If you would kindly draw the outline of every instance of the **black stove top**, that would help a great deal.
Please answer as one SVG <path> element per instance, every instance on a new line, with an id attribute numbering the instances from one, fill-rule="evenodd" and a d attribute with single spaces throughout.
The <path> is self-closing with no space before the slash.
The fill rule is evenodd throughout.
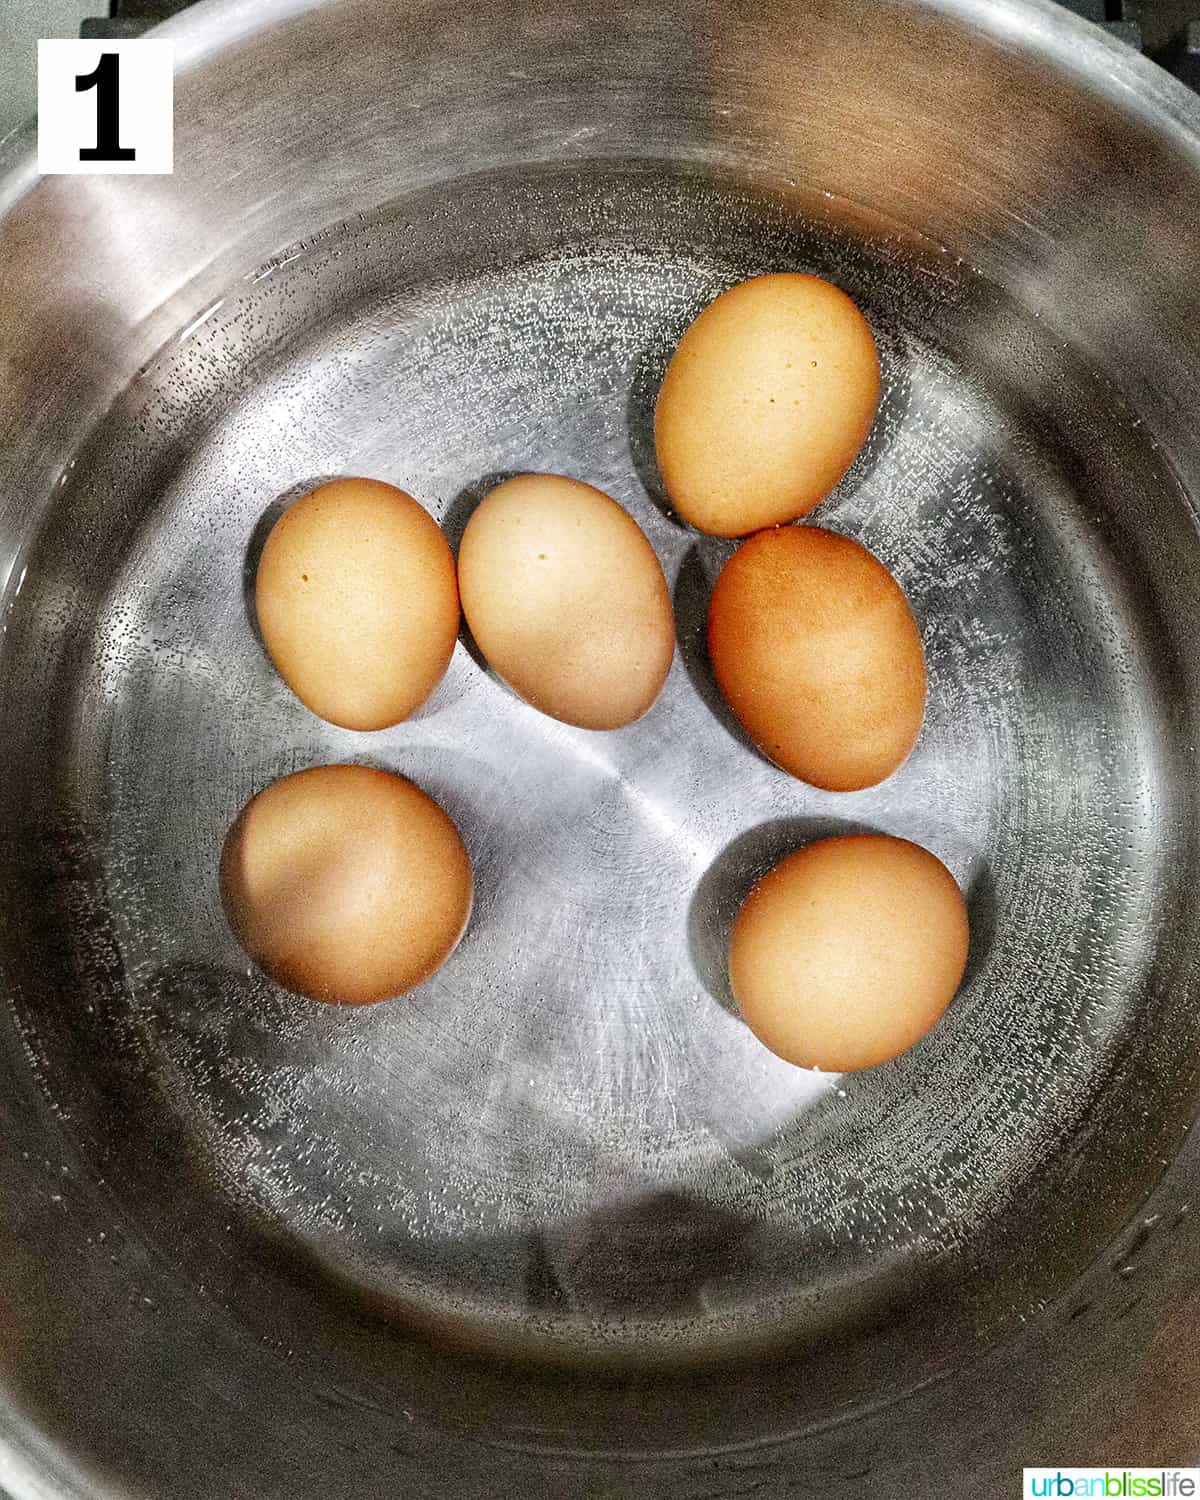
<path id="1" fill-rule="evenodd" d="M 1200 90 L 1200 0 L 1061 0 L 1065 8 L 1110 30 Z"/>

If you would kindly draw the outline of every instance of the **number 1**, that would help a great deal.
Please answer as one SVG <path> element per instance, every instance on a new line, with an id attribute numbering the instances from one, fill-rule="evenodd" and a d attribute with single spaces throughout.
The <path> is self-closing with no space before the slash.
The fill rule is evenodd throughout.
<path id="1" fill-rule="evenodd" d="M 96 68 L 88 74 L 75 76 L 75 88 L 78 93 L 95 88 L 97 92 L 97 113 L 96 146 L 79 149 L 80 161 L 130 161 L 135 159 L 136 151 L 132 148 L 122 148 L 119 144 L 119 54 L 107 52 L 102 54 Z"/>

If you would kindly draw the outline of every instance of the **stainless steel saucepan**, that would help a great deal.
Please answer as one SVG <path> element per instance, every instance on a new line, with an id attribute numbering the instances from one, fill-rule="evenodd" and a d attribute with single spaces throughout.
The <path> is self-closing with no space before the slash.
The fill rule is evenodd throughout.
<path id="1" fill-rule="evenodd" d="M 0 1484 L 16 1500 L 324 1500 L 332 1498 L 1014 1496 L 1023 1463 L 1176 1463 L 1200 1458 L 1200 1152 L 1191 1137 L 1200 1055 L 1200 767 L 1200 106 L 1147 62 L 1039 0 L 488 0 L 208 0 L 169 25 L 178 59 L 174 176 L 38 178 L 21 141 L 0 184 Z M 911 762 L 876 790 L 816 793 L 758 759 L 720 705 L 702 647 L 707 590 L 728 549 L 675 523 L 655 475 L 650 420 L 658 381 L 680 330 L 719 290 L 756 271 L 814 269 L 854 295 L 878 332 L 886 391 L 870 446 L 819 518 L 864 540 L 902 580 L 922 625 L 931 673 L 929 718 Z M 651 536 L 673 587 L 680 647 L 663 700 L 639 725 L 607 736 L 555 725 L 512 697 L 460 646 L 445 684 L 416 720 L 368 737 L 323 726 L 285 690 L 257 642 L 247 580 L 278 507 L 324 476 L 357 472 L 401 483 L 456 536 L 496 474 L 564 470 L 616 495 Z M 438 977 L 408 999 L 358 1012 L 297 1001 L 250 968 L 223 920 L 215 876 L 223 833 L 246 798 L 285 770 L 346 758 L 398 769 L 442 800 L 474 857 L 478 907 L 466 940 Z M 722 961 L 731 916 L 755 875 L 811 837 L 854 826 L 912 836 L 948 862 L 971 901 L 969 978 L 942 1025 L 896 1063 L 842 1079 L 795 1071 L 763 1051 L 733 1013 Z"/>

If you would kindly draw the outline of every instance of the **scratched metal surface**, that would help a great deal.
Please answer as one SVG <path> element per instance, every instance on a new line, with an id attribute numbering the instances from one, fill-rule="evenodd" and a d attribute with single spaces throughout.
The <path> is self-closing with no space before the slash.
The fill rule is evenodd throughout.
<path id="1" fill-rule="evenodd" d="M 553 175 L 463 189 L 433 236 L 417 204 L 330 235 L 232 289 L 148 370 L 77 463 L 9 621 L 9 661 L 46 664 L 44 631 L 72 538 L 85 529 L 75 585 L 95 601 L 57 637 L 53 668 L 70 718 L 54 759 L 97 866 L 62 942 L 86 974 L 98 932 L 119 956 L 121 983 L 89 994 L 80 1027 L 151 1086 L 143 1106 L 172 1113 L 219 1189 L 340 1278 L 468 1336 L 657 1361 L 789 1332 L 849 1288 L 869 1307 L 903 1267 L 969 1248 L 973 1227 L 1025 1181 L 1090 1104 L 1141 1001 L 1169 860 L 1162 669 L 1069 452 L 1034 451 L 1012 406 L 966 351 L 939 351 L 937 333 L 983 291 L 953 258 L 931 256 L 912 277 L 908 252 L 885 238 L 843 236 L 766 200 L 612 173 L 583 196 Z M 699 539 L 668 516 L 651 471 L 650 402 L 674 340 L 702 304 L 735 279 L 771 267 L 819 269 L 857 296 L 880 336 L 886 374 L 882 414 L 869 450 L 820 519 L 859 536 L 898 574 L 921 621 L 930 667 L 930 713 L 917 754 L 882 787 L 849 797 L 815 792 L 760 759 L 731 725 L 713 691 L 701 640 L 708 586 L 728 548 Z M 634 728 L 606 735 L 560 726 L 513 698 L 460 645 L 448 678 L 416 721 L 369 737 L 323 726 L 287 692 L 256 641 L 247 584 L 256 540 L 284 497 L 332 473 L 365 473 L 404 485 L 456 535 L 490 476 L 526 468 L 575 473 L 620 498 L 653 539 L 675 594 L 681 647 L 662 701 Z M 245 800 L 284 771 L 358 758 L 408 774 L 445 804 L 464 832 L 479 890 L 469 935 L 450 963 L 411 1000 L 360 1013 L 329 1010 L 286 996 L 246 964 L 222 916 L 215 869 L 224 833 Z M 734 1015 L 723 971 L 727 926 L 753 874 L 825 827 L 871 826 L 920 841 L 948 862 L 973 903 L 973 974 L 946 1023 L 908 1058 L 858 1078 L 819 1077 L 772 1058 Z M 1136 437 L 1120 479 L 1169 495 L 1172 481 Z M 1060 353 L 1029 350 L 1070 378 Z"/>
<path id="2" fill-rule="evenodd" d="M 1003 1393 L 1037 1388 L 1029 1324 L 1075 1328 L 1080 1389 L 1112 1379 L 1095 1348 L 1141 1303 L 1143 1359 L 1178 1295 L 1131 1281 L 1188 1218 L 1187 1167 L 1143 1209 L 1186 1133 L 1196 1049 L 1193 805 L 1197 541 L 1188 490 L 1193 455 L 1162 404 L 1133 405 L 1084 312 L 1072 342 L 1051 294 L 1072 295 L 1061 262 L 967 253 L 824 188 L 736 171 L 737 143 L 722 164 L 608 150 L 593 159 L 499 165 L 406 189 L 298 239 L 255 229 L 260 254 L 217 264 L 149 316 L 143 283 L 129 279 L 128 379 L 53 470 L 52 502 L 23 509 L 0 651 L 6 754 L 0 821 L 9 873 L 2 927 L 11 1165 L 0 1178 L 11 1338 L 0 1358 L 10 1438 L 0 1475 L 17 1496 L 430 1493 L 495 1494 L 523 1481 L 560 1495 L 842 1492 L 860 1473 L 835 1434 L 845 1427 L 888 1493 L 942 1492 L 973 1439 L 930 1391 L 941 1376 L 999 1423 Z M 922 626 L 930 672 L 929 718 L 912 759 L 882 787 L 846 797 L 807 789 L 758 757 L 723 710 L 703 654 L 706 593 L 728 550 L 673 519 L 654 474 L 650 421 L 656 386 L 677 336 L 704 303 L 742 276 L 789 267 L 830 275 L 859 301 L 878 335 L 885 397 L 868 449 L 815 520 L 863 539 L 901 579 Z M 257 549 L 280 506 L 325 476 L 363 472 L 410 489 L 457 540 L 477 498 L 498 475 L 531 467 L 577 474 L 619 498 L 653 541 L 674 591 L 679 648 L 663 698 L 638 726 L 598 735 L 545 720 L 491 679 L 466 640 L 429 706 L 397 729 L 361 736 L 322 725 L 283 688 L 256 641 L 249 585 Z M 348 758 L 411 775 L 455 816 L 476 865 L 477 905 L 465 942 L 434 980 L 398 1003 L 346 1013 L 287 996 L 246 963 L 223 919 L 215 874 L 223 834 L 246 798 L 286 770 Z M 728 925 L 754 876 L 806 839 L 853 826 L 916 838 L 948 862 L 970 901 L 973 945 L 965 988 L 936 1032 L 892 1065 L 843 1079 L 793 1070 L 761 1049 L 735 1016 L 722 965 Z M 1181 1457 L 1191 1437 L 1155 1396 L 1127 1424 Z M 93 189 L 96 224 L 161 222 L 158 187 L 124 205 Z M 1057 1431 L 1103 1440 L 1103 1423 L 1056 1416 L 1050 1395 L 1024 1403 Z M 39 431 L 55 392 L 30 417 L 29 474 L 54 447 Z M 70 335 L 95 353 L 112 331 L 94 308 Z M 583 104 L 567 155 L 596 144 Z M 71 346 L 62 332 L 41 374 L 51 385 Z M 1139 395 L 1139 344 L 1119 347 Z"/>

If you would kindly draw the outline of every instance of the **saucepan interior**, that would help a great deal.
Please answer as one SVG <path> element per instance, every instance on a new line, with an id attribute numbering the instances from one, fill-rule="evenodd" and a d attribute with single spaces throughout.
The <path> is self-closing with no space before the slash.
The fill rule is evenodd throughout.
<path id="1" fill-rule="evenodd" d="M 1171 1165 L 1192 1112 L 1197 1049 L 1194 800 L 1197 443 L 1184 418 L 1200 365 L 1195 287 L 1179 271 L 1200 249 L 1194 136 L 1178 99 L 1134 115 L 1114 86 L 1115 52 L 1054 55 L 1047 11 L 1001 7 L 990 19 L 926 6 L 647 11 L 396 15 L 360 0 L 280 14 L 238 37 L 236 7 L 204 6 L 175 28 L 182 60 L 175 178 L 44 182 L 13 200 L 0 227 L 0 261 L 15 292 L 3 404 L 3 537 L 12 566 L 2 640 L 5 1053 L 12 1101 L 0 1175 L 12 1331 L 2 1359 L 16 1473 L 86 1473 L 94 1494 L 159 1493 L 173 1462 L 198 1494 L 349 1493 L 429 1471 L 533 1473 L 531 1450 L 659 1454 L 661 1483 L 686 1482 L 688 1453 L 781 1439 L 770 1460 L 792 1475 L 834 1418 L 915 1446 L 916 1391 L 1022 1346 L 1023 1326 L 1122 1298 L 1136 1261 L 1119 1255 L 1089 1300 L 1071 1290 L 1131 1220 L 1156 1244 L 1177 1216 L 1141 1206 Z M 758 757 L 719 700 L 703 648 L 707 595 L 731 546 L 686 530 L 672 515 L 653 463 L 652 402 L 674 342 L 703 304 L 740 278 L 778 268 L 817 271 L 850 291 L 872 322 L 884 366 L 884 400 L 867 450 L 816 520 L 862 539 L 902 581 L 921 625 L 930 673 L 929 717 L 914 756 L 881 787 L 845 796 L 814 791 Z M 467 640 L 428 707 L 395 730 L 356 736 L 310 716 L 275 676 L 256 636 L 251 587 L 257 551 L 280 506 L 323 478 L 361 472 L 403 485 L 457 538 L 487 486 L 525 468 L 572 473 L 614 494 L 651 537 L 673 589 L 679 648 L 662 700 L 630 730 L 598 735 L 544 719 L 491 678 Z M 453 960 L 411 998 L 360 1012 L 300 1002 L 251 967 L 225 924 L 216 878 L 222 838 L 244 800 L 284 771 L 340 759 L 410 775 L 452 812 L 476 865 L 477 911 Z M 755 876 L 811 838 L 865 827 L 916 839 L 948 863 L 969 899 L 973 939 L 966 983 L 941 1026 L 896 1063 L 843 1078 L 794 1070 L 764 1051 L 738 1020 L 723 967 L 730 921 Z M 199 1423 L 194 1391 L 218 1389 L 229 1418 Z"/>

